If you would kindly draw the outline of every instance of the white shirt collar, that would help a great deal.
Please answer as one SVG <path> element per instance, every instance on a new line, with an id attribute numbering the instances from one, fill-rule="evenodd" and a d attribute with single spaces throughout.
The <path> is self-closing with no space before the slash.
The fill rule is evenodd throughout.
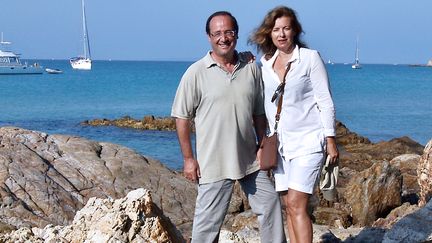
<path id="1" fill-rule="evenodd" d="M 277 57 L 280 51 L 278 50 L 276 50 L 276 51 L 272 57 L 268 60 L 265 59 L 265 55 L 262 56 L 260 61 L 264 65 L 262 66 L 266 66 L 266 68 L 272 68 Z M 300 62 L 300 49 L 298 45 L 296 45 L 294 51 L 293 49 L 293 54 L 289 61 L 289 62 L 293 63 L 296 61 Z"/>

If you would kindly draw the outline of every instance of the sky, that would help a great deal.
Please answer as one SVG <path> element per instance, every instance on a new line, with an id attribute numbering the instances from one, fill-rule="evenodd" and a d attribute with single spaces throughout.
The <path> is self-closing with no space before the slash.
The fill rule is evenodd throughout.
<path id="1" fill-rule="evenodd" d="M 205 31 L 205 23 L 209 15 L 216 11 L 223 10 L 229 11 L 237 18 L 240 28 L 237 50 L 249 50 L 259 56 L 254 47 L 247 44 L 247 38 L 261 22 L 267 12 L 276 6 L 285 5 L 293 8 L 296 12 L 305 32 L 303 38 L 311 49 L 317 49 L 325 61 L 330 60 L 336 63 L 352 63 L 354 59 L 357 35 L 359 39 L 359 57 L 361 63 L 394 64 L 426 64 L 432 57 L 432 0 L 300 0 L 286 1 L 264 0 L 124 0 L 86 0 L 87 23 L 93 60 L 160 60 L 193 61 L 201 58 L 210 48 Z M 81 0 L 0 0 L 0 28 L 5 40 L 12 42 L 11 48 L 22 55 L 22 59 L 66 59 L 82 54 Z"/>

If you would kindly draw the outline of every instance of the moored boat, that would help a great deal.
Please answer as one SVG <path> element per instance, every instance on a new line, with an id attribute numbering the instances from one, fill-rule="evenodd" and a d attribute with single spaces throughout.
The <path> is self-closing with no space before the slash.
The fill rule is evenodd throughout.
<path id="1" fill-rule="evenodd" d="M 91 70 L 92 64 L 89 39 L 87 27 L 85 9 L 84 0 L 82 0 L 82 17 L 83 29 L 84 49 L 84 55 L 79 57 L 74 57 L 70 59 L 70 63 L 73 69 L 84 70 Z"/>
<path id="2" fill-rule="evenodd" d="M 1 34 L 0 49 L 0 74 L 42 74 L 43 70 L 41 66 L 37 63 L 30 65 L 26 62 L 23 64 L 20 59 L 20 55 L 6 49 L 7 44 L 8 46 L 12 42 L 3 41 L 3 33 Z"/>
<path id="3" fill-rule="evenodd" d="M 63 71 L 59 69 L 46 68 L 45 71 L 50 74 L 59 74 L 63 73 Z"/>
<path id="4" fill-rule="evenodd" d="M 354 64 L 352 65 L 352 69 L 361 69 L 361 66 L 359 60 L 359 55 L 358 40 L 358 36 L 357 38 L 356 45 L 355 60 Z"/>

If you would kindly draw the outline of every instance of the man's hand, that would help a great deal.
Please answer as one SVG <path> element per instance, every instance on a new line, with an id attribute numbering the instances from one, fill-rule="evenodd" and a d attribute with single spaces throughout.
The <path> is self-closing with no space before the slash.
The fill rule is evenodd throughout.
<path id="1" fill-rule="evenodd" d="M 193 182 L 197 183 L 201 176 L 199 167 L 198 162 L 194 157 L 191 143 L 190 134 L 190 120 L 186 119 L 176 118 L 176 128 L 180 145 L 184 160 L 184 166 L 183 170 L 185 178 Z"/>
<path id="2" fill-rule="evenodd" d="M 200 170 L 199 166 L 198 161 L 193 158 L 189 158 L 184 160 L 184 169 L 183 167 L 184 177 L 187 179 L 193 182 L 198 183 L 200 176 L 201 178 Z"/>

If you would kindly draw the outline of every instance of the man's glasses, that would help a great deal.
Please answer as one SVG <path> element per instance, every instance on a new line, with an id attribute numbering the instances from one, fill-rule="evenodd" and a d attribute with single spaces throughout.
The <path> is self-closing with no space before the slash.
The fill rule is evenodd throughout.
<path id="1" fill-rule="evenodd" d="M 271 99 L 271 102 L 274 102 L 277 98 L 281 96 L 282 93 L 283 95 L 284 90 L 285 82 L 281 82 L 283 83 L 279 84 L 274 93 Z"/>
<path id="2" fill-rule="evenodd" d="M 220 37 L 225 36 L 231 38 L 232 38 L 236 36 L 236 31 L 232 30 L 229 30 L 225 31 L 219 31 L 212 33 L 210 33 L 210 36 L 217 39 L 222 38 Z"/>

